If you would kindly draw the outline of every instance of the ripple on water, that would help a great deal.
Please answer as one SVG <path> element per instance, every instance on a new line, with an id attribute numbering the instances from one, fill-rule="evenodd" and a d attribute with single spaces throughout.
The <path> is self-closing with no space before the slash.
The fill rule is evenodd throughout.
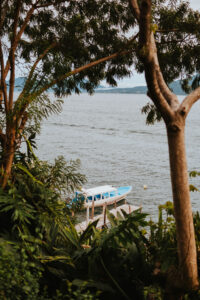
<path id="1" fill-rule="evenodd" d="M 128 198 L 129 203 L 143 206 L 143 210 L 156 217 L 158 205 L 172 199 L 169 169 L 167 140 L 165 131 L 165 127 L 163 123 L 158 123 L 153 126 L 147 126 L 145 122 L 145 115 L 141 114 L 141 108 L 147 103 L 147 97 L 144 95 L 124 95 L 98 94 L 91 96 L 83 94 L 80 96 L 73 95 L 64 103 L 63 112 L 59 115 L 51 116 L 43 125 L 41 135 L 38 142 L 38 154 L 41 159 L 53 161 L 54 158 L 59 155 L 64 155 L 67 160 L 80 158 L 82 163 L 82 172 L 87 175 L 88 180 L 87 187 L 106 184 L 112 184 L 116 186 L 127 185 L 132 185 L 133 189 Z M 186 138 L 189 170 L 195 170 L 200 171 L 200 159 L 199 155 L 200 143 L 199 134 L 200 122 L 198 109 L 192 109 L 187 123 Z M 199 193 L 191 193 L 192 201 L 194 209 L 200 209 Z M 199 178 L 191 181 L 198 185 Z M 149 186 L 145 191 L 143 187 L 145 185 Z"/>

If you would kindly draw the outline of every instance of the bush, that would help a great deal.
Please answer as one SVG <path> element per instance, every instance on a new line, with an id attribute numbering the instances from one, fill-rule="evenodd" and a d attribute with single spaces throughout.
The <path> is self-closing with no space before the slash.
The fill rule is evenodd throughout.
<path id="1" fill-rule="evenodd" d="M 1 241 L 0 244 L 0 299 L 13 300 L 19 300 L 23 299 L 30 300 L 38 299 L 39 291 L 39 280 L 42 275 L 41 269 L 33 262 L 31 262 L 30 257 L 28 257 L 24 249 L 20 250 L 18 246 L 14 246 L 5 241 Z"/>

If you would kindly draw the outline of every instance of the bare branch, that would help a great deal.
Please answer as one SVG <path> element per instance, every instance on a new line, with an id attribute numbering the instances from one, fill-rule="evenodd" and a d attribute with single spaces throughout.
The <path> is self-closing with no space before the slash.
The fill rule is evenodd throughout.
<path id="1" fill-rule="evenodd" d="M 5 74 L 4 69 L 4 60 L 2 47 L 1 40 L 0 43 L 0 56 L 1 72 L 1 86 L 2 92 L 0 91 L 2 93 L 3 93 L 4 104 L 6 113 L 7 115 L 8 109 L 8 103 L 7 90 Z"/>
<path id="2" fill-rule="evenodd" d="M 158 59 L 156 46 L 153 32 L 151 26 L 151 0 L 143 0 L 141 5 L 140 24 L 140 52 L 139 54 L 144 64 L 145 70 L 145 74 L 148 88 L 152 99 L 154 103 L 159 109 L 164 119 L 168 122 L 173 116 L 175 111 L 179 105 L 177 97 L 171 92 L 166 83 L 161 72 Z"/>
<path id="3" fill-rule="evenodd" d="M 176 111 L 179 106 L 179 102 L 177 96 L 173 93 L 172 92 L 167 85 L 163 77 L 160 67 L 157 54 L 156 46 L 154 37 L 152 32 L 151 36 L 152 40 L 151 42 L 154 49 L 154 60 L 156 73 L 157 79 L 158 84 L 161 92 L 168 103 L 172 109 L 172 110 Z"/>
<path id="4" fill-rule="evenodd" d="M 200 98 L 200 87 L 197 88 L 187 96 L 185 97 L 180 106 L 179 111 L 182 115 L 186 115 L 184 116 L 186 117 L 190 110 L 193 104 L 199 100 Z"/>
<path id="5" fill-rule="evenodd" d="M 140 8 L 139 8 L 137 0 L 130 0 L 130 3 L 133 9 L 133 12 L 138 22 L 139 22 L 140 18 Z"/>
<path id="6" fill-rule="evenodd" d="M 10 79 L 9 84 L 10 82 L 9 91 L 9 109 L 12 109 L 14 92 L 15 76 L 15 48 L 14 46 L 16 38 L 18 21 L 21 7 L 21 0 L 18 0 L 16 6 L 15 16 L 13 24 L 13 35 L 11 43 L 10 55 L 9 59 L 10 63 Z"/>
<path id="7" fill-rule="evenodd" d="M 28 87 L 28 85 L 29 85 L 34 72 L 39 62 L 45 57 L 47 53 L 57 45 L 59 44 L 56 42 L 55 42 L 53 43 L 48 47 L 45 50 L 38 58 L 33 65 L 31 69 L 28 77 L 25 84 L 23 89 L 19 97 L 25 92 Z"/>
<path id="8" fill-rule="evenodd" d="M 155 66 L 154 62 L 151 61 L 150 63 L 146 64 L 145 69 L 145 75 L 148 88 L 149 92 L 148 94 L 154 103 L 161 113 L 161 114 L 163 118 L 167 122 L 171 121 L 174 115 L 174 113 L 169 104 L 166 100 L 161 91 L 160 87 L 158 83 L 157 76 L 157 69 L 156 71 Z"/>
<path id="9" fill-rule="evenodd" d="M 24 21 L 24 22 L 21 27 L 18 33 L 15 38 L 15 41 L 13 43 L 13 51 L 15 51 L 18 45 L 20 39 L 22 35 L 23 34 L 26 27 L 35 9 L 35 5 L 33 5 L 29 10 Z M 8 58 L 5 69 L 5 77 L 7 76 L 10 66 L 10 59 Z"/>

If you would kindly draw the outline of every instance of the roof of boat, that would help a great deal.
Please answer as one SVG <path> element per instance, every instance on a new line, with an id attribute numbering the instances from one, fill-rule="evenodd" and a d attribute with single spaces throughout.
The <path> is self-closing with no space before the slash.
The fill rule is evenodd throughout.
<path id="1" fill-rule="evenodd" d="M 105 193 L 115 191 L 118 189 L 110 185 L 103 185 L 105 186 L 100 186 L 88 189 L 82 189 L 82 193 L 87 194 L 89 196 Z"/>

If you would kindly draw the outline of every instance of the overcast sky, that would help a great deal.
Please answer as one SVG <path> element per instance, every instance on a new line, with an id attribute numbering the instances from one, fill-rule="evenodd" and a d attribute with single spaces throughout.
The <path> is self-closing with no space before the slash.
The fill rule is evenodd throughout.
<path id="1" fill-rule="evenodd" d="M 198 0 L 190 0 L 191 6 L 192 8 L 200 10 L 200 1 Z"/>
<path id="2" fill-rule="evenodd" d="M 133 71 L 133 76 L 129 78 L 125 78 L 119 81 L 118 82 L 118 87 L 132 87 L 140 85 L 146 85 L 145 81 L 144 76 L 143 74 L 138 74 L 134 72 Z M 191 7 L 194 9 L 198 9 L 200 12 L 200 0 L 190 0 Z"/>

